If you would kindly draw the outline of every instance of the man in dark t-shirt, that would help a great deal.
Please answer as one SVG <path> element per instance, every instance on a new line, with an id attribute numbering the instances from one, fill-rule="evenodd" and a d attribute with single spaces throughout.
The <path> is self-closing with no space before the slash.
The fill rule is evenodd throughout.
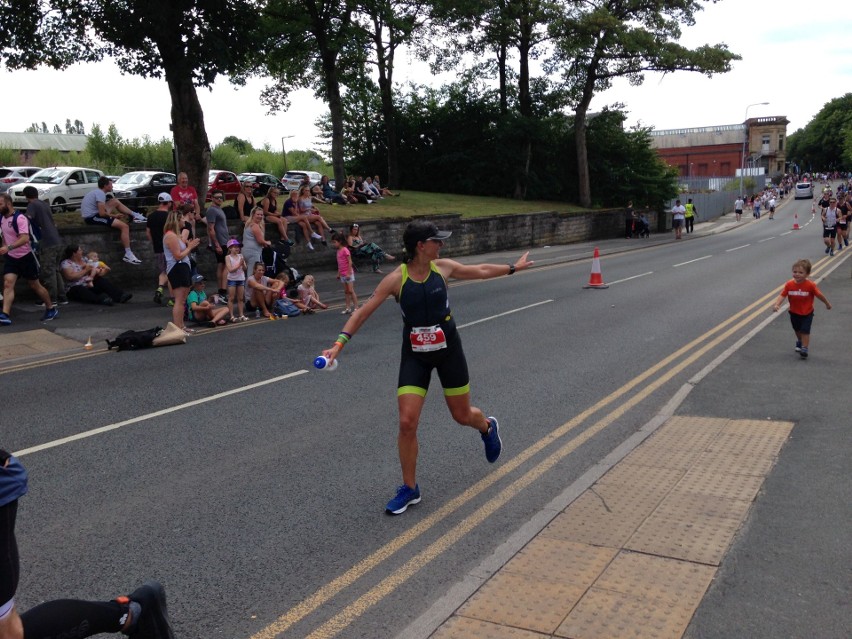
<path id="1" fill-rule="evenodd" d="M 217 265 L 217 275 L 216 279 L 218 290 L 214 303 L 226 303 L 227 297 L 227 272 L 225 266 L 225 258 L 227 242 L 230 239 L 226 215 L 221 207 L 224 199 L 223 191 L 217 190 L 211 193 L 212 204 L 208 208 L 205 214 L 208 236 L 208 247 L 214 254 Z"/>
<path id="2" fill-rule="evenodd" d="M 67 304 L 63 279 L 59 267 L 60 257 L 63 250 L 63 244 L 62 239 L 54 223 L 52 212 L 48 204 L 38 199 L 38 190 L 32 186 L 26 186 L 23 191 L 27 201 L 26 216 L 31 219 L 40 231 L 38 254 L 40 265 L 40 278 L 54 303 Z"/>

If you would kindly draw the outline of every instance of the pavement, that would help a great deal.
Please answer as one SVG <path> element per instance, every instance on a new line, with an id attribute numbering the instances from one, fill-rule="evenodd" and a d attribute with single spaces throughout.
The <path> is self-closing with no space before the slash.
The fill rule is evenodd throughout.
<path id="1" fill-rule="evenodd" d="M 685 385 L 657 416 L 570 486 L 400 634 L 406 639 L 503 639 L 654 637 L 807 637 L 833 639 L 852 637 L 852 557 L 847 544 L 852 535 L 852 481 L 848 461 L 852 456 L 852 439 L 848 435 L 848 418 L 838 419 L 852 368 L 848 342 L 830 357 L 830 367 L 815 360 L 804 362 L 800 378 L 779 379 L 778 367 L 754 355 L 790 339 L 788 321 L 773 321 L 735 352 Z M 169 311 L 150 302 L 151 291 L 135 291 L 132 303 L 111 308 L 80 305 L 63 306 L 59 320 L 40 325 L 40 310 L 30 303 L 16 305 L 15 323 L 0 332 L 0 373 L 31 361 L 77 354 L 90 336 L 99 350 L 103 340 L 127 329 L 142 329 L 168 322 Z M 535 249 L 538 266 L 591 258 L 596 247 L 609 254 L 673 241 L 668 232 L 645 239 L 617 239 Z M 815 331 L 845 337 L 852 305 L 852 281 L 838 271 L 819 285 L 835 307 L 831 313 L 820 312 Z M 313 271 L 320 295 L 338 312 L 343 298 L 334 271 Z M 719 402 L 733 379 L 752 383 L 748 396 L 772 395 L 772 408 L 757 402 Z M 694 238 L 754 222 L 750 216 L 737 223 L 730 214 L 716 220 L 695 224 Z M 459 258 L 464 262 L 508 262 L 517 258 L 517 251 Z M 775 400 L 779 381 L 799 388 Z M 362 272 L 359 283 L 380 277 Z M 791 346 L 785 357 L 800 364 Z"/>

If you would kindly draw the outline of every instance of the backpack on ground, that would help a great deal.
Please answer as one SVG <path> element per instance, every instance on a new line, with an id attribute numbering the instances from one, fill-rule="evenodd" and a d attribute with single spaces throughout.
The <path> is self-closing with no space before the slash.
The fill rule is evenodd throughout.
<path id="1" fill-rule="evenodd" d="M 290 300 L 286 298 L 279 298 L 273 306 L 273 313 L 280 317 L 292 317 L 299 316 L 301 313 L 300 309 Z"/>
<path id="2" fill-rule="evenodd" d="M 113 341 L 107 340 L 108 350 L 115 348 L 119 351 L 126 350 L 138 350 L 152 347 L 155 338 L 164 330 L 159 326 L 154 328 L 142 331 L 129 330 L 119 334 Z"/>

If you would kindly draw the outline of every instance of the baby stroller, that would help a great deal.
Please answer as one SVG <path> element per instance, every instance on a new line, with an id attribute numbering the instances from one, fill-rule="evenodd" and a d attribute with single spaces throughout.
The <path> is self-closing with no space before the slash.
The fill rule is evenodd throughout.
<path id="1" fill-rule="evenodd" d="M 268 277 L 273 278 L 283 271 L 289 275 L 288 294 L 297 287 L 304 278 L 296 268 L 288 265 L 287 260 L 290 254 L 290 245 L 285 242 L 278 241 L 273 243 L 272 246 L 263 248 L 261 254 L 261 259 L 265 265 L 266 269 L 264 274 Z"/>
<path id="2" fill-rule="evenodd" d="M 634 225 L 634 234 L 641 238 L 643 237 L 646 238 L 650 237 L 650 226 L 648 220 L 643 216 L 641 216 L 635 220 Z"/>

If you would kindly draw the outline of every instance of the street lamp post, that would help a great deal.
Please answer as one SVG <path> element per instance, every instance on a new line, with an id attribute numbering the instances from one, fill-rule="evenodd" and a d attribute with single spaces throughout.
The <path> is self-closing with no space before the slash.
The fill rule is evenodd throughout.
<path id="1" fill-rule="evenodd" d="M 754 103 L 747 106 L 745 113 L 744 123 L 745 129 L 742 152 L 741 163 L 740 190 L 740 197 L 744 198 L 744 183 L 745 161 L 746 143 L 747 145 L 749 134 L 749 130 L 747 122 L 748 120 L 748 111 L 753 106 L 764 105 L 768 105 L 770 102 L 763 102 L 759 103 Z"/>
<path id="2" fill-rule="evenodd" d="M 284 168 L 285 173 L 288 171 L 286 153 L 285 145 L 284 140 L 289 139 L 295 137 L 292 135 L 287 136 L 282 136 L 281 140 L 282 144 L 282 152 L 283 156 Z"/>

